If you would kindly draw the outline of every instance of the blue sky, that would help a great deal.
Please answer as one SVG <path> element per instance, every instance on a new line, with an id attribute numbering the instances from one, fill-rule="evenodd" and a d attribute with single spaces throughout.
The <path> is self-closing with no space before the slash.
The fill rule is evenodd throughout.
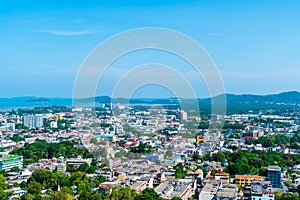
<path id="1" fill-rule="evenodd" d="M 76 74 L 80 66 L 86 57 L 99 43 L 115 34 L 129 29 L 145 27 L 160 27 L 172 29 L 183 33 L 191 37 L 204 47 L 216 64 L 222 75 L 227 93 L 246 93 L 263 94 L 294 90 L 300 90 L 300 82 L 298 78 L 300 71 L 300 1 L 295 1 L 258 0 L 228 1 L 219 0 L 199 1 L 154 0 L 150 1 L 85 1 L 81 0 L 73 1 L 46 1 L 22 1 L 2 0 L 0 7 L 0 61 L 0 97 L 27 96 L 71 97 Z M 145 51 L 132 54 L 120 59 L 112 65 L 100 84 L 97 93 L 99 95 L 109 95 L 119 77 L 129 69 L 140 64 L 152 62 L 165 63 L 177 69 L 182 69 L 193 86 L 198 96 L 208 96 L 208 92 L 201 78 L 193 76 L 186 63 L 175 57 L 165 53 L 150 51 Z M 148 86 L 136 92 L 135 96 L 152 96 L 156 97 L 170 95 L 167 91 L 156 86 Z"/>

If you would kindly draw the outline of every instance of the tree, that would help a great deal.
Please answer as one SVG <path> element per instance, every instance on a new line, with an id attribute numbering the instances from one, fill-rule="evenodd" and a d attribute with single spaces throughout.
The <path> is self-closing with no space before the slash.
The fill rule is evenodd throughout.
<path id="1" fill-rule="evenodd" d="M 64 192 L 60 191 L 56 191 L 54 192 L 53 192 L 51 196 L 51 200 L 68 200 L 67 197 L 67 196 Z"/>
<path id="2" fill-rule="evenodd" d="M 22 181 L 19 186 L 21 189 L 26 189 L 27 187 L 27 185 L 25 181 Z"/>
<path id="3" fill-rule="evenodd" d="M 248 163 L 249 165 L 254 167 L 257 168 L 261 168 L 263 165 L 263 160 L 262 160 L 259 158 L 252 158 L 254 159 L 249 159 Z"/>
<path id="4" fill-rule="evenodd" d="M 275 200 L 300 200 L 300 199 L 296 194 L 286 193 L 282 194 L 277 192 L 275 194 Z"/>
<path id="5" fill-rule="evenodd" d="M 0 191 L 6 190 L 8 186 L 6 183 L 6 180 L 3 174 L 0 174 Z"/>
<path id="6" fill-rule="evenodd" d="M 106 197 L 111 200 L 124 200 L 122 199 L 131 200 L 135 200 L 135 199 L 137 195 L 136 191 L 128 187 L 116 186 L 112 188 L 111 193 L 107 196 Z"/>
<path id="7" fill-rule="evenodd" d="M 38 140 L 32 144 L 26 143 L 24 147 L 17 148 L 12 151 L 11 154 L 13 154 L 22 155 L 24 159 L 24 164 L 29 164 L 35 162 L 36 162 L 41 159 L 50 159 L 54 157 L 64 156 L 64 157 L 68 158 L 81 155 L 84 158 L 88 158 L 93 157 L 85 147 L 75 148 L 75 143 L 68 141 L 64 141 L 57 143 L 47 143 L 46 141 L 42 140 Z"/>
<path id="8" fill-rule="evenodd" d="M 23 195 L 21 196 L 21 200 L 34 200 L 34 195 L 28 193 L 28 194 Z"/>
<path id="9" fill-rule="evenodd" d="M 248 145 L 254 144 L 255 143 L 255 139 L 254 138 L 251 138 L 247 139 L 245 143 Z"/>
<path id="10" fill-rule="evenodd" d="M 240 165 L 236 163 L 234 164 L 229 164 L 225 169 L 225 171 L 232 175 L 241 174 L 245 174 L 243 173 L 242 173 L 242 169 Z"/>
<path id="11" fill-rule="evenodd" d="M 63 187 L 62 187 L 61 191 L 62 191 L 66 194 L 74 195 L 73 194 L 73 190 L 69 187 L 65 186 Z"/>
<path id="12" fill-rule="evenodd" d="M 19 172 L 20 171 L 19 167 L 12 167 L 10 171 L 13 172 Z"/>
<path id="13" fill-rule="evenodd" d="M 13 187 L 19 187 L 19 183 L 18 182 L 14 182 L 13 185 Z"/>
<path id="14" fill-rule="evenodd" d="M 137 153 L 149 153 L 153 152 L 153 150 L 151 146 L 147 146 L 146 144 L 140 143 L 138 147 L 132 147 L 130 150 L 130 152 Z"/>
<path id="15" fill-rule="evenodd" d="M 86 162 L 82 164 L 78 167 L 78 171 L 85 172 L 87 172 L 89 168 L 88 162 L 87 164 Z"/>
<path id="16" fill-rule="evenodd" d="M 292 138 L 291 137 L 290 143 L 296 143 L 300 142 L 300 133 L 295 134 Z"/>
<path id="17" fill-rule="evenodd" d="M 221 162 L 221 163 L 225 162 L 226 158 L 224 153 L 223 152 L 219 152 L 212 155 L 212 160 L 217 162 Z"/>
<path id="18" fill-rule="evenodd" d="M 85 173 L 81 172 L 74 172 L 73 174 L 72 172 L 70 179 L 69 179 L 71 183 L 71 185 L 76 185 L 77 187 L 79 183 L 83 180 L 84 180 L 85 176 Z"/>
<path id="19" fill-rule="evenodd" d="M 0 199 L 6 200 L 10 196 L 9 193 L 2 192 L 8 188 L 8 185 L 6 184 L 6 180 L 4 176 L 2 175 L 4 174 L 0 174 Z"/>
<path id="20" fill-rule="evenodd" d="M 201 121 L 198 126 L 198 129 L 208 129 L 209 125 L 209 122 L 207 122 Z"/>
<path id="21" fill-rule="evenodd" d="M 157 194 L 155 190 L 152 188 L 147 188 L 143 190 L 142 193 L 137 196 L 135 200 L 162 200 L 162 199 L 159 194 Z"/>
<path id="22" fill-rule="evenodd" d="M 42 185 L 40 183 L 33 181 L 29 183 L 28 186 L 28 191 L 29 193 L 34 195 L 39 194 L 41 193 Z"/>
<path id="23" fill-rule="evenodd" d="M 12 138 L 12 140 L 16 142 L 20 142 L 23 138 L 18 134 L 14 134 Z"/>
<path id="24" fill-rule="evenodd" d="M 256 141 L 255 139 L 255 144 L 262 144 L 263 147 L 274 147 L 275 145 L 272 139 L 267 137 L 261 136 L 263 137 L 259 137 Z"/>
<path id="25" fill-rule="evenodd" d="M 33 176 L 34 180 L 41 184 L 43 184 L 45 180 L 46 181 L 49 180 L 51 176 L 51 172 L 49 170 L 45 169 L 39 169 L 37 170 L 32 173 L 32 178 Z"/>
<path id="26" fill-rule="evenodd" d="M 98 169 L 97 168 L 96 166 L 89 166 L 88 171 L 87 169 L 87 173 L 91 174 L 96 173 L 94 172 Z"/>
<path id="27" fill-rule="evenodd" d="M 178 197 L 175 197 L 171 198 L 171 200 L 182 200 L 182 198 Z"/>
<path id="28" fill-rule="evenodd" d="M 103 196 L 97 192 L 95 191 L 90 195 L 89 200 L 102 200 L 103 198 Z"/>
<path id="29" fill-rule="evenodd" d="M 291 180 L 289 179 L 287 180 L 286 181 L 286 185 L 287 187 L 291 187 L 293 185 Z"/>
<path id="30" fill-rule="evenodd" d="M 98 142 L 97 138 L 93 138 L 90 140 L 90 144 L 91 143 L 95 145 L 99 144 L 98 143 Z"/>
<path id="31" fill-rule="evenodd" d="M 173 156 L 173 151 L 170 149 L 168 149 L 165 154 L 167 158 L 169 158 Z"/>
<path id="32" fill-rule="evenodd" d="M 185 178 L 186 175 L 187 177 L 187 172 L 186 172 L 182 163 L 178 163 L 177 165 L 173 167 L 175 170 L 175 177 L 180 179 Z"/>
<path id="33" fill-rule="evenodd" d="M 198 154 L 191 154 L 189 155 L 194 161 L 198 161 L 201 160 L 201 156 Z"/>
<path id="34" fill-rule="evenodd" d="M 62 176 L 59 180 L 60 186 L 63 187 L 70 187 L 71 185 L 71 183 L 68 177 L 66 176 Z"/>
<path id="35" fill-rule="evenodd" d="M 215 174 L 219 172 L 219 171 L 215 169 L 211 171 L 211 175 L 214 176 L 215 176 Z"/>
<path id="36" fill-rule="evenodd" d="M 291 143 L 290 144 L 290 148 L 295 149 L 300 149 L 300 146 L 297 144 L 299 143 L 293 142 Z"/>
<path id="37" fill-rule="evenodd" d="M 290 143 L 291 138 L 287 136 L 278 134 L 271 136 L 271 140 L 273 140 L 276 145 L 280 146 L 284 146 L 288 144 L 289 143 Z"/>
<path id="38" fill-rule="evenodd" d="M 91 196 L 92 191 L 90 187 L 88 182 L 85 180 L 83 181 L 81 181 L 78 186 L 78 190 L 79 198 L 77 199 L 81 200 L 85 200 L 90 198 L 89 197 Z"/>
<path id="39" fill-rule="evenodd" d="M 100 175 L 94 179 L 94 184 L 95 182 L 96 186 L 98 186 L 102 183 L 106 181 L 106 178 L 104 176 Z"/>

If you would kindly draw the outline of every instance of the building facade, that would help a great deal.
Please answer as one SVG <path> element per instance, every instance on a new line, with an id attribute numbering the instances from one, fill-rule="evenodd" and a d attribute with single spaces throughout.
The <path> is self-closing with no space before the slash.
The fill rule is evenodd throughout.
<path id="1" fill-rule="evenodd" d="M 278 166 L 270 166 L 267 168 L 268 180 L 272 182 L 272 187 L 276 188 L 280 188 L 281 186 L 281 168 Z"/>
<path id="2" fill-rule="evenodd" d="M 23 117 L 23 125 L 30 128 L 39 128 L 43 127 L 43 117 L 44 116 L 36 114 L 38 115 L 27 115 Z"/>
<path id="3" fill-rule="evenodd" d="M 23 158 L 22 156 L 12 155 L 0 155 L 1 156 L 0 161 L 0 170 L 9 170 L 14 167 L 19 167 L 19 168 L 23 167 Z"/>
<path id="4" fill-rule="evenodd" d="M 255 180 L 262 181 L 263 179 L 263 177 L 262 176 L 254 175 L 236 175 L 235 178 L 235 184 L 239 187 L 250 186 L 252 181 Z"/>
<path id="5" fill-rule="evenodd" d="M 83 159 L 79 156 L 77 157 L 79 158 L 75 158 L 67 159 L 66 161 L 68 165 L 72 165 L 76 167 L 78 167 L 83 164 L 86 163 L 90 166 L 90 165 L 92 161 L 92 160 L 91 158 Z"/>

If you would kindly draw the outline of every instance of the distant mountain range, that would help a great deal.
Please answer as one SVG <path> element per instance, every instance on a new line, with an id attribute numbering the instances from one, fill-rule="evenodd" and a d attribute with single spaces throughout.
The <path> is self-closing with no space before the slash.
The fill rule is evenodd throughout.
<path id="1" fill-rule="evenodd" d="M 32 98 L 34 99 L 30 99 L 25 102 L 29 103 L 48 103 L 51 101 L 47 98 Z"/>
<path id="2" fill-rule="evenodd" d="M 200 108 L 202 112 L 210 112 L 212 98 L 216 104 L 216 105 L 221 104 L 220 100 L 223 99 L 224 95 L 226 96 L 226 100 L 227 112 L 231 113 L 246 112 L 250 110 L 254 110 L 281 109 L 296 109 L 300 108 L 300 93 L 296 91 L 289 92 L 285 92 L 277 94 L 262 95 L 244 94 L 239 95 L 231 94 L 225 94 L 210 98 L 198 98 L 197 100 Z M 157 104 L 164 105 L 184 105 L 193 111 L 192 103 L 192 99 L 187 99 L 177 98 L 171 97 L 173 98 L 134 98 L 129 100 L 130 104 L 153 105 Z M 95 102 L 100 103 L 110 103 L 111 101 L 121 103 L 126 103 L 129 101 L 124 98 L 120 98 L 112 99 L 107 96 L 101 96 L 95 98 Z"/>
<path id="3" fill-rule="evenodd" d="M 244 94 L 242 95 L 226 94 L 226 98 L 228 102 L 253 103 L 259 103 L 257 102 L 264 103 L 271 103 L 269 102 L 277 103 L 296 104 L 300 104 L 300 93 L 296 91 L 293 91 L 289 92 L 285 92 L 277 94 L 261 95 Z"/>
<path id="4" fill-rule="evenodd" d="M 201 98 L 197 99 L 200 109 L 209 112 L 211 105 L 211 99 L 217 100 L 213 102 L 222 103 L 218 100 L 226 95 L 227 107 L 228 112 L 238 112 L 251 110 L 264 109 L 296 109 L 300 108 L 300 93 L 296 91 L 292 91 L 290 92 L 285 92 L 277 94 L 261 95 L 245 94 L 239 95 L 231 94 L 225 94 L 218 96 L 210 98 Z M 60 98 L 30 97 L 15 97 L 13 98 L 0 98 L 0 108 L 7 108 L 49 106 L 53 105 L 66 106 L 72 106 L 72 98 Z M 173 98 L 133 98 L 129 100 L 130 105 L 131 104 L 152 105 L 156 104 L 165 105 L 189 105 L 192 100 L 195 102 L 195 99 L 187 99 L 177 98 L 171 97 Z M 77 99 L 77 101 L 83 104 L 86 102 L 95 102 L 97 106 L 97 104 L 107 104 L 112 102 L 117 103 L 128 103 L 128 99 L 122 98 L 116 98 L 112 99 L 107 96 L 98 96 L 94 98 Z"/>
<path id="5" fill-rule="evenodd" d="M 299 109 L 300 107 L 300 93 L 296 91 L 292 91 L 290 92 L 285 92 L 277 94 L 262 95 L 244 94 L 240 95 L 230 94 L 226 94 L 227 108 L 227 112 L 231 112 L 235 113 L 240 112 L 246 112 L 250 110 L 262 110 L 273 109 L 278 110 L 278 109 L 282 110 L 289 109 Z M 199 100 L 199 105 L 208 104 L 211 100 L 211 98 L 209 98 L 205 99 Z M 212 97 L 215 98 L 219 98 L 217 97 Z"/>
<path id="6" fill-rule="evenodd" d="M 212 98 L 213 99 L 220 99 L 220 97 L 225 95 L 226 97 L 227 103 L 242 104 L 256 103 L 269 104 L 275 103 L 280 104 L 300 104 L 300 93 L 296 91 L 292 91 L 290 92 L 285 92 L 277 94 L 262 95 L 244 94 L 239 95 L 231 94 L 225 94 L 218 96 L 210 98 L 199 98 L 197 99 L 201 102 L 210 102 Z M 186 99 L 171 97 L 173 98 L 136 98 L 130 99 L 130 103 L 151 104 L 158 104 L 156 103 L 165 104 L 176 104 L 180 102 L 180 101 L 184 101 Z M 95 97 L 95 102 L 104 103 L 110 103 L 111 101 L 116 102 L 127 102 L 128 100 L 124 98 L 120 98 L 112 99 L 110 97 L 106 96 L 99 96 Z M 90 99 L 84 99 L 86 100 L 90 100 L 93 98 L 88 98 Z"/>

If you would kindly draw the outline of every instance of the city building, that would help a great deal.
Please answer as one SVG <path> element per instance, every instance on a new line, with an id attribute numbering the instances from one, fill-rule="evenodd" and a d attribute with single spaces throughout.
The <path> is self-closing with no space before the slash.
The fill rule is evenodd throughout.
<path id="1" fill-rule="evenodd" d="M 164 154 L 155 154 L 151 155 L 148 155 L 145 159 L 153 162 L 154 161 L 163 161 L 164 159 Z"/>
<path id="2" fill-rule="evenodd" d="M 19 168 L 23 167 L 23 157 L 21 156 L 13 155 L 9 155 L 1 154 L 0 157 L 0 170 L 9 170 L 14 167 L 19 167 Z"/>
<path id="3" fill-rule="evenodd" d="M 64 163 L 58 163 L 56 166 L 56 170 L 60 172 L 65 172 L 66 170 L 66 164 Z"/>
<path id="4" fill-rule="evenodd" d="M 182 110 L 178 111 L 180 112 L 177 112 L 176 116 L 178 120 L 179 119 L 180 121 L 184 120 L 187 120 L 187 112 L 186 112 Z"/>
<path id="5" fill-rule="evenodd" d="M 110 170 L 111 168 L 118 167 L 120 164 L 121 166 L 121 159 L 119 158 L 112 158 L 114 159 L 109 159 L 109 166 Z"/>
<path id="6" fill-rule="evenodd" d="M 274 200 L 275 198 L 275 196 L 272 190 L 272 185 L 270 181 L 252 181 L 251 188 L 251 200 Z"/>
<path id="7" fill-rule="evenodd" d="M 216 200 L 235 200 L 237 199 L 237 195 L 238 189 L 235 185 L 225 184 L 227 185 L 221 185 L 223 186 L 218 189 L 216 194 L 215 197 Z"/>
<path id="8" fill-rule="evenodd" d="M 219 180 L 223 183 L 221 184 L 229 184 L 229 174 L 228 174 L 224 172 L 219 172 L 215 174 L 215 180 Z"/>
<path id="9" fill-rule="evenodd" d="M 274 200 L 275 198 L 275 194 L 274 196 L 273 192 L 265 191 L 261 192 L 260 194 L 256 194 L 252 196 L 251 195 L 251 200 Z"/>
<path id="10" fill-rule="evenodd" d="M 89 165 L 91 164 L 92 160 L 91 158 L 86 159 L 82 159 L 81 156 L 76 157 L 78 158 L 74 158 L 68 159 L 66 160 L 67 164 L 72 165 L 76 167 L 78 167 L 83 164 L 86 163 Z"/>
<path id="11" fill-rule="evenodd" d="M 27 191 L 27 190 L 22 189 L 19 187 L 13 187 L 13 188 L 5 190 L 3 191 L 6 193 L 11 193 L 10 199 L 20 199 L 22 195 L 29 193 Z"/>
<path id="12" fill-rule="evenodd" d="M 267 167 L 268 181 L 271 181 L 273 187 L 276 188 L 280 188 L 281 186 L 281 168 L 278 166 L 269 166 Z"/>
<path id="13" fill-rule="evenodd" d="M 23 125 L 30 128 L 39 128 L 43 127 L 43 116 L 38 114 L 34 115 L 27 115 L 23 117 Z"/>
<path id="14" fill-rule="evenodd" d="M 7 131 L 11 131 L 14 132 L 15 130 L 15 123 L 6 123 L 6 125 Z"/>
<path id="15" fill-rule="evenodd" d="M 204 142 L 205 141 L 205 137 L 200 135 L 197 135 L 196 137 L 196 141 L 199 143 Z"/>
<path id="16" fill-rule="evenodd" d="M 262 181 L 263 179 L 263 177 L 262 176 L 254 175 L 236 175 L 235 178 L 235 184 L 239 187 L 250 186 L 252 181 L 255 180 Z"/>
<path id="17" fill-rule="evenodd" d="M 147 184 L 147 182 L 145 181 L 138 181 L 134 183 L 133 183 L 131 187 L 132 189 L 137 190 L 135 191 L 139 193 L 142 192 L 145 188 L 146 190 Z"/>
<path id="18" fill-rule="evenodd" d="M 57 121 L 54 121 L 50 122 L 50 128 L 58 128 L 58 126 Z"/>

